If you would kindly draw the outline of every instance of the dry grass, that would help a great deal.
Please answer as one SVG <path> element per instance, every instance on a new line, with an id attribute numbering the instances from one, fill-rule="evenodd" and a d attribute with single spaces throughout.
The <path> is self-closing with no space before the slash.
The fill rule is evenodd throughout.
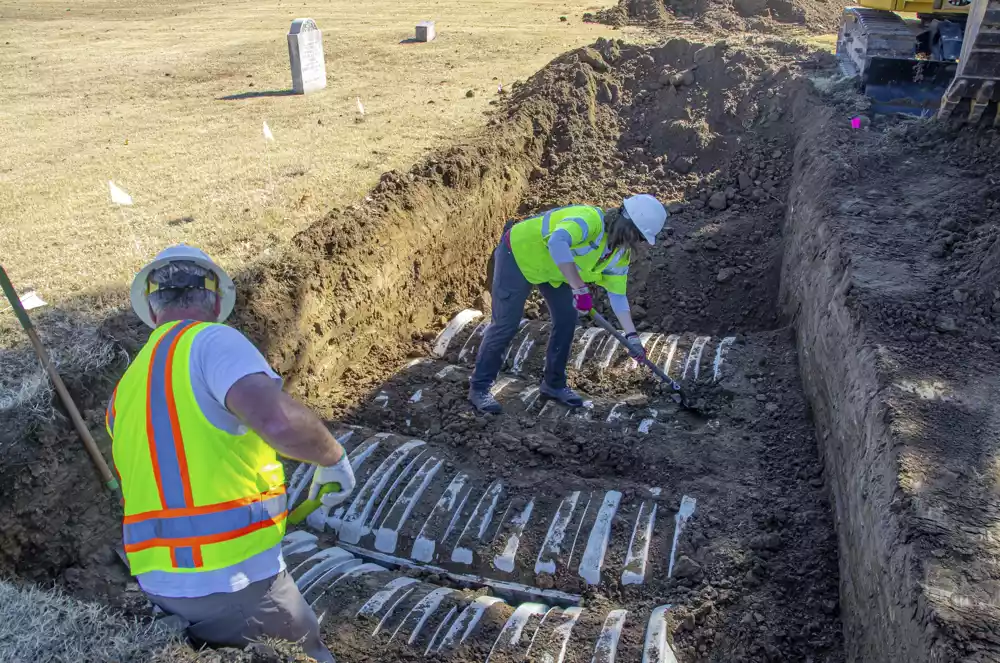
<path id="1" fill-rule="evenodd" d="M 20 330 L 0 327 L 0 457 L 5 457 L 10 444 L 15 443 L 36 426 L 53 420 L 56 411 L 52 406 L 55 391 L 48 377 Z M 127 354 L 98 332 L 98 320 L 92 317 L 55 310 L 40 315 L 39 333 L 60 373 L 67 376 L 93 376 L 118 360 L 128 360 Z"/>
<path id="2" fill-rule="evenodd" d="M 96 604 L 78 600 L 65 594 L 60 589 L 42 590 L 32 585 L 20 585 L 0 580 L 0 661 L 7 663 L 275 663 L 315 663 L 313 659 L 305 655 L 297 644 L 271 640 L 253 643 L 243 650 L 228 648 L 217 650 L 193 648 L 176 633 L 153 622 L 147 622 L 122 616 Z"/>
<path id="3" fill-rule="evenodd" d="M 227 2 L 82 0 L 0 0 L 0 258 L 21 290 L 37 289 L 48 302 L 66 306 L 75 295 L 107 287 L 120 292 L 139 265 L 166 244 L 182 241 L 199 244 L 233 270 L 272 250 L 332 207 L 356 200 L 385 169 L 406 167 L 421 155 L 479 127 L 499 84 L 525 78 L 562 51 L 614 32 L 605 26 L 583 24 L 579 15 L 596 7 L 581 0 L 396 2 L 387 0 L 284 3 L 274 0 L 231 0 Z M 324 31 L 329 89 L 307 97 L 279 95 L 291 86 L 285 34 L 293 17 L 312 16 Z M 401 44 L 423 18 L 438 21 L 439 39 L 429 44 Z M 107 184 L 111 178 L 133 196 L 136 205 L 121 212 L 110 205 Z M 261 128 L 266 119 L 276 138 L 266 153 Z M 360 97 L 368 112 L 360 124 L 354 97 Z"/>
<path id="4" fill-rule="evenodd" d="M 22 587 L 0 580 L 0 660 L 9 663 L 44 663 L 58 661 L 114 661 L 125 663 L 155 660 L 185 660 L 180 657 L 194 652 L 172 635 L 161 629 L 116 615 L 98 605 L 79 601 L 56 590 L 43 591 L 33 586 Z"/>

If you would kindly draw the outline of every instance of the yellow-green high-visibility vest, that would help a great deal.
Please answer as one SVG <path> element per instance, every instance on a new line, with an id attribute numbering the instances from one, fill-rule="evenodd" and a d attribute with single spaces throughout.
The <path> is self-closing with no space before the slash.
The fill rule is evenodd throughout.
<path id="1" fill-rule="evenodd" d="M 598 206 L 574 205 L 550 210 L 540 215 L 526 219 L 514 225 L 510 231 L 510 247 L 516 262 L 527 281 L 534 284 L 548 283 L 555 287 L 567 282 L 549 253 L 547 243 L 552 233 L 560 229 L 567 231 L 571 238 L 571 253 L 583 281 L 604 287 L 608 292 L 625 295 L 630 257 L 628 249 L 620 249 L 608 255 L 603 219 L 603 212 Z"/>
<path id="2" fill-rule="evenodd" d="M 116 387 L 107 411 L 107 428 L 113 440 L 113 455 L 124 497 L 123 537 L 126 554 L 133 576 L 152 571 L 183 572 L 209 571 L 237 564 L 278 544 L 284 535 L 287 511 L 283 468 L 275 452 L 253 430 L 239 436 L 218 429 L 206 419 L 196 400 L 190 376 L 191 345 L 199 333 L 215 323 L 180 321 L 158 327 Z"/>

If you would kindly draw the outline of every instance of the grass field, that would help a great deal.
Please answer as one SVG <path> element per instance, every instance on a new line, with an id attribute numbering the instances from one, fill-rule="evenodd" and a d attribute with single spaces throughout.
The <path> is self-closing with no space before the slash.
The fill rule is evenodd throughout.
<path id="1" fill-rule="evenodd" d="M 76 296 L 100 290 L 122 291 L 137 268 L 163 246 L 183 240 L 204 248 L 233 270 L 274 249 L 332 207 L 353 202 L 387 169 L 408 167 L 419 155 L 477 129 L 499 85 L 525 78 L 562 51 L 614 33 L 604 26 L 583 24 L 579 15 L 596 7 L 573 0 L 414 1 L 323 2 L 151 0 L 0 0 L 0 259 L 21 291 L 37 289 L 48 302 L 69 307 Z M 329 89 L 306 97 L 285 94 L 291 85 L 285 34 L 293 18 L 312 16 L 324 32 Z M 429 44 L 404 44 L 419 20 L 436 20 L 440 38 Z M 110 204 L 107 180 L 113 180 L 135 198 L 133 207 L 119 209 Z M 261 128 L 267 121 L 277 140 L 265 145 Z M 367 109 L 362 123 L 355 104 L 358 97 Z"/>

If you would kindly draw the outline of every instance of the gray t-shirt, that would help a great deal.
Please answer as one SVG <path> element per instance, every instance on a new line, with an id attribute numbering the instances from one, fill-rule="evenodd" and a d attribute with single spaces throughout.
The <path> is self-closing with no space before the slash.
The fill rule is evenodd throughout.
<path id="1" fill-rule="evenodd" d="M 210 423 L 221 430 L 238 435 L 246 433 L 246 427 L 225 406 L 226 396 L 235 382 L 248 375 L 262 373 L 281 383 L 281 379 L 271 368 L 256 347 L 238 330 L 218 324 L 199 332 L 192 345 L 190 357 L 190 374 L 197 403 Z M 138 575 L 137 580 L 144 591 L 150 594 L 173 598 L 194 598 L 216 593 L 229 593 L 239 591 L 254 582 L 275 576 L 286 568 L 278 545 L 235 565 L 211 571 L 181 573 L 154 571 Z"/>

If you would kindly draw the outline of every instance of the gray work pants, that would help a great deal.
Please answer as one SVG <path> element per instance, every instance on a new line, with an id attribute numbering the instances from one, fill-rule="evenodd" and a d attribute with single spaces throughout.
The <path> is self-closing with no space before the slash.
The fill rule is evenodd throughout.
<path id="1" fill-rule="evenodd" d="M 526 280 L 520 270 L 510 249 L 502 240 L 493 255 L 492 304 L 492 317 L 478 351 L 475 369 L 470 380 L 471 389 L 484 392 L 491 387 L 502 367 L 506 350 L 518 331 L 526 300 L 534 286 Z M 544 376 L 545 384 L 555 389 L 565 388 L 567 382 L 566 368 L 578 319 L 571 288 L 565 284 L 555 287 L 545 283 L 538 286 L 547 303 L 552 321 L 546 357 Z"/>
<path id="2" fill-rule="evenodd" d="M 271 637 L 292 642 L 300 642 L 305 653 L 322 663 L 334 663 L 335 659 L 320 638 L 319 625 L 315 613 L 302 596 L 288 572 L 284 570 L 276 576 L 252 583 L 242 590 L 230 593 L 217 593 L 195 598 L 172 598 L 148 594 L 149 599 L 165 611 L 189 622 L 188 635 L 199 643 L 243 648 L 252 642 Z"/>

